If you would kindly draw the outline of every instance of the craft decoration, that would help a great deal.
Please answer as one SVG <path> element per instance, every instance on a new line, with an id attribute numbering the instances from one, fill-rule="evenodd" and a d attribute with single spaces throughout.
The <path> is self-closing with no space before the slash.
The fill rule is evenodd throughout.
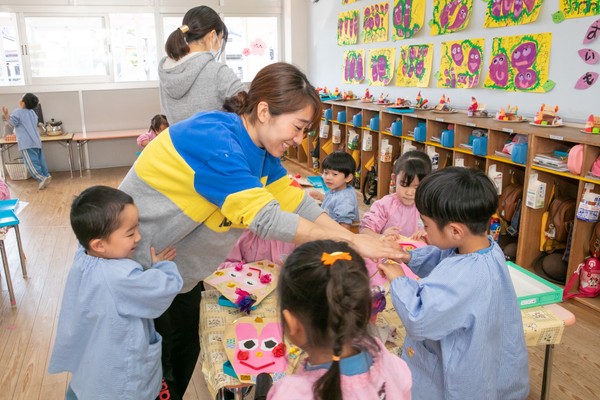
<path id="1" fill-rule="evenodd" d="M 598 61 L 599 57 L 599 53 L 591 49 L 582 49 L 578 51 L 579 55 L 585 63 L 590 64 L 594 64 Z"/>
<path id="2" fill-rule="evenodd" d="M 423 27 L 425 14 L 425 0 L 394 0 L 393 17 L 393 24 L 392 41 L 414 37 L 417 32 Z"/>
<path id="3" fill-rule="evenodd" d="M 385 289 L 381 286 L 372 286 L 371 289 L 372 301 L 371 318 L 375 318 L 377 314 L 385 310 L 386 304 L 386 293 Z"/>
<path id="4" fill-rule="evenodd" d="M 361 99 L 361 101 L 365 102 L 374 101 L 373 96 L 374 95 L 370 94 L 368 87 L 366 90 L 365 97 L 364 95 Z"/>
<path id="5" fill-rule="evenodd" d="M 409 107 L 413 104 L 412 103 L 411 101 L 407 99 L 397 98 L 395 103 L 394 106 L 397 107 Z"/>
<path id="6" fill-rule="evenodd" d="M 347 91 L 349 92 L 344 91 L 342 97 L 343 100 L 353 100 L 357 99 L 357 96 L 351 91 Z"/>
<path id="7" fill-rule="evenodd" d="M 540 110 L 536 113 L 534 121 L 535 125 L 563 125 L 562 120 L 556 114 L 560 108 L 557 106 L 553 107 L 543 104 Z"/>
<path id="8" fill-rule="evenodd" d="M 388 13 L 389 9 L 389 3 L 382 3 L 365 7 L 363 13 L 363 30 L 361 34 L 363 38 L 363 43 L 383 42 L 388 40 L 388 33 L 389 17 Z"/>
<path id="9" fill-rule="evenodd" d="M 250 43 L 250 47 L 252 55 L 262 56 L 264 55 L 266 47 L 267 47 L 267 43 L 265 42 L 260 38 L 256 38 L 255 40 Z"/>
<path id="10" fill-rule="evenodd" d="M 358 0 L 342 0 L 342 5 L 352 4 L 353 3 L 357 1 L 360 1 Z"/>
<path id="11" fill-rule="evenodd" d="M 488 113 L 485 109 L 487 104 L 483 103 L 478 103 L 475 97 L 472 97 L 472 101 L 471 105 L 468 109 L 468 116 L 471 117 L 487 117 Z"/>
<path id="12" fill-rule="evenodd" d="M 343 83 L 352 84 L 356 84 L 360 82 L 364 79 L 364 70 L 365 50 L 363 49 L 361 50 L 352 50 L 344 51 L 344 74 Z"/>
<path id="13" fill-rule="evenodd" d="M 243 383 L 255 383 L 257 374 L 266 373 L 280 377 L 284 376 L 288 368 L 288 360 L 290 353 L 290 348 L 282 339 L 282 330 L 281 325 L 276 318 L 266 318 L 249 316 L 241 318 L 226 326 L 223 338 L 226 355 L 239 379 Z M 294 355 L 300 353 L 296 348 Z"/>
<path id="14" fill-rule="evenodd" d="M 433 5 L 434 3 L 433 17 L 430 35 L 439 35 L 457 32 L 464 29 L 468 22 L 471 13 L 473 0 L 434 0 Z"/>
<path id="15" fill-rule="evenodd" d="M 369 50 L 369 66 L 368 70 L 370 75 L 369 78 L 369 85 L 374 86 L 383 86 L 389 84 L 389 83 L 393 77 L 395 69 L 395 48 L 386 48 L 382 49 Z"/>
<path id="16" fill-rule="evenodd" d="M 590 87 L 595 84 L 598 79 L 599 75 L 598 73 L 594 72 L 586 72 L 584 75 L 579 78 L 575 86 L 575 89 L 582 90 L 588 89 Z"/>
<path id="17" fill-rule="evenodd" d="M 591 42 L 595 40 L 600 34 L 600 19 L 591 24 L 586 33 L 585 37 L 583 41 L 583 45 Z M 600 13 L 600 11 L 596 13 Z"/>
<path id="18" fill-rule="evenodd" d="M 222 295 L 235 304 L 243 311 L 249 311 L 250 307 L 257 305 L 275 289 L 277 285 L 279 273 L 279 267 L 267 260 L 248 264 L 239 264 L 234 267 L 224 269 L 216 271 L 204 280 L 207 284 L 214 286 Z"/>
<path id="19" fill-rule="evenodd" d="M 358 43 L 358 37 L 359 13 L 359 9 L 345 12 L 338 14 L 337 40 L 338 46 L 352 45 Z"/>
<path id="20" fill-rule="evenodd" d="M 514 122 L 519 121 L 526 121 L 527 119 L 523 117 L 518 115 L 518 108 L 516 105 L 512 110 L 510 105 L 509 104 L 505 111 L 502 107 L 496 114 L 494 119 L 500 121 L 510 121 Z"/>
<path id="21" fill-rule="evenodd" d="M 600 7 L 598 1 L 572 0 L 559 0 L 559 10 L 563 13 L 565 18 L 576 18 L 589 16 L 596 15 L 600 14 Z"/>
<path id="22" fill-rule="evenodd" d="M 544 0 L 488 0 L 486 16 L 484 27 L 502 27 L 516 25 L 520 25 L 533 22 L 537 19 L 541 6 Z"/>
<path id="23" fill-rule="evenodd" d="M 511 91 L 538 92 L 546 92 L 544 85 L 548 80 L 548 70 L 552 33 L 530 35 L 501 37 L 494 38 L 491 57 L 491 61 L 486 79 L 484 83 L 484 88 L 497 89 Z"/>
<path id="24" fill-rule="evenodd" d="M 400 49 L 400 56 L 397 71 L 396 86 L 419 87 L 428 87 L 430 79 L 433 59 L 433 44 L 427 44 L 423 45 L 418 45 L 402 46 Z"/>
<path id="25" fill-rule="evenodd" d="M 386 94 L 385 98 L 382 93 L 379 98 L 376 102 L 378 104 L 390 104 L 391 102 L 388 98 L 389 94 Z"/>
<path id="26" fill-rule="evenodd" d="M 334 97 L 340 97 L 341 94 L 337 86 L 334 91 L 330 94 Z"/>
<path id="27" fill-rule="evenodd" d="M 557 24 L 562 22 L 563 20 L 564 22 L 565 17 L 564 13 L 561 11 L 557 11 L 551 15 L 552 17 L 553 22 Z"/>
<path id="28" fill-rule="evenodd" d="M 456 88 L 472 88 L 478 85 L 482 66 L 483 53 L 485 38 L 448 42 L 442 42 L 442 56 L 440 62 L 441 79 L 438 80 L 437 87 Z"/>
<path id="29" fill-rule="evenodd" d="M 593 133 L 597 134 L 600 133 L 600 117 L 595 117 L 592 113 L 586 123 L 584 130 L 587 133 Z"/>
<path id="30" fill-rule="evenodd" d="M 449 105 L 450 99 L 449 101 L 449 96 L 447 99 L 444 93 L 438 104 L 434 109 L 437 111 L 447 112 L 451 112 L 453 110 L 452 109 Z"/>
<path id="31" fill-rule="evenodd" d="M 416 99 L 416 108 L 425 110 L 430 108 L 430 106 L 427 106 L 428 100 L 423 98 L 422 98 L 421 94 L 420 90 Z"/>

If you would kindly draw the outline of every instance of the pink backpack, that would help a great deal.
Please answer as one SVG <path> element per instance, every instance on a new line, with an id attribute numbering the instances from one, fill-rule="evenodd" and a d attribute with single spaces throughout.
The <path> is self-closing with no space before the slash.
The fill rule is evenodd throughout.
<path id="1" fill-rule="evenodd" d="M 593 257 L 589 257 L 585 262 L 579 265 L 576 271 L 571 279 L 565 287 L 563 294 L 563 300 L 574 297 L 594 297 L 600 294 L 600 261 Z M 575 281 L 578 276 L 580 277 L 579 293 L 568 294 Z"/>

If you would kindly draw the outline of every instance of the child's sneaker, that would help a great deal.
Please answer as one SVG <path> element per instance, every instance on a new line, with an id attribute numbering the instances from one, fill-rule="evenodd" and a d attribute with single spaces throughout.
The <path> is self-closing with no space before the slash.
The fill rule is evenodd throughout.
<path id="1" fill-rule="evenodd" d="M 42 190 L 45 189 L 46 185 L 45 187 L 46 178 L 43 178 L 45 179 L 41 179 L 43 180 L 39 182 L 38 190 Z"/>
<path id="2" fill-rule="evenodd" d="M 50 176 L 49 175 L 48 177 L 44 178 L 43 182 L 42 180 L 43 188 L 45 188 L 50 184 L 52 177 Z"/>

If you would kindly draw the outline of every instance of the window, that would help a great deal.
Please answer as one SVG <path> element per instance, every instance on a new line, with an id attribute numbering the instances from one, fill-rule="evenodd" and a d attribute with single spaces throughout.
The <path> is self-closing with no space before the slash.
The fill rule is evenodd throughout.
<path id="1" fill-rule="evenodd" d="M 163 24 L 164 42 L 166 45 L 166 42 L 168 38 L 172 32 L 180 27 L 182 23 L 183 18 L 183 14 L 182 16 L 172 17 L 164 17 L 163 20 Z"/>
<path id="2" fill-rule="evenodd" d="M 251 81 L 258 72 L 264 67 L 268 65 L 279 61 L 278 26 L 278 17 L 226 17 L 225 21 L 229 34 L 226 49 L 226 63 L 242 81 L 247 82 Z"/>
<path id="3" fill-rule="evenodd" d="M 97 77 L 108 76 L 106 44 L 104 22 L 102 17 L 25 17 L 28 48 L 32 78 L 45 78 L 95 76 Z"/>
<path id="4" fill-rule="evenodd" d="M 114 78 L 115 82 L 130 81 L 146 81 L 158 79 L 157 64 L 156 32 L 155 27 L 154 14 L 145 13 L 143 14 L 109 14 Z"/>
<path id="5" fill-rule="evenodd" d="M 8 13 L 0 13 L 0 30 L 1 34 L 0 43 L 0 86 L 24 85 L 24 81 L 21 57 L 21 49 L 18 40 L 16 18 L 16 14 Z"/>

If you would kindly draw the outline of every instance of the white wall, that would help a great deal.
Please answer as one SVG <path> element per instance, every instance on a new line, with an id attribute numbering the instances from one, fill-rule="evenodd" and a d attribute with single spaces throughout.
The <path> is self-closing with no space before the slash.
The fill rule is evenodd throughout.
<path id="1" fill-rule="evenodd" d="M 370 86 L 370 92 L 378 97 L 381 92 L 388 93 L 393 101 L 397 96 L 414 100 L 420 89 L 425 98 L 436 103 L 443 94 L 450 97 L 452 107 L 467 108 L 471 102 L 471 96 L 475 96 L 479 102 L 487 103 L 488 110 L 496 110 L 509 104 L 518 105 L 520 113 L 533 115 L 543 103 L 560 107 L 559 115 L 566 120 L 585 122 L 591 113 L 600 113 L 597 99 L 600 92 L 600 83 L 584 91 L 574 89 L 575 82 L 587 71 L 600 72 L 600 65 L 586 65 L 577 54 L 578 50 L 588 46 L 600 52 L 600 40 L 587 45 L 582 45 L 583 38 L 589 26 L 598 16 L 570 19 L 558 24 L 553 23 L 551 15 L 558 10 L 558 0 L 545 1 L 535 22 L 523 25 L 498 28 L 483 28 L 487 4 L 479 0 L 473 0 L 473 9 L 466 29 L 456 33 L 438 36 L 430 36 L 427 21 L 433 17 L 433 0 L 426 0 L 425 26 L 417 34 L 415 38 L 393 42 L 389 40 L 385 42 L 347 46 L 337 46 L 336 25 L 338 13 L 359 8 L 362 21 L 364 7 L 382 2 L 373 0 L 363 0 L 343 7 L 340 0 L 322 0 L 308 6 L 308 69 L 310 82 L 316 86 L 349 90 L 360 96 L 364 94 L 367 84 L 342 84 L 342 67 L 344 50 L 359 49 L 396 48 L 396 67 L 399 59 L 399 47 L 407 45 L 434 43 L 433 73 L 428 88 L 421 89 L 395 86 L 395 79 L 386 87 Z M 549 78 L 557 84 L 552 91 L 545 93 L 525 93 L 486 89 L 481 88 L 487 72 L 494 37 L 540 33 L 553 32 L 549 69 Z M 458 89 L 436 88 L 437 81 L 433 75 L 439 68 L 441 49 L 441 42 L 469 39 L 472 38 L 485 38 L 484 65 L 477 89 Z M 394 0 L 390 0 L 390 12 L 392 8 Z M 361 21 L 359 32 L 363 29 Z"/>

